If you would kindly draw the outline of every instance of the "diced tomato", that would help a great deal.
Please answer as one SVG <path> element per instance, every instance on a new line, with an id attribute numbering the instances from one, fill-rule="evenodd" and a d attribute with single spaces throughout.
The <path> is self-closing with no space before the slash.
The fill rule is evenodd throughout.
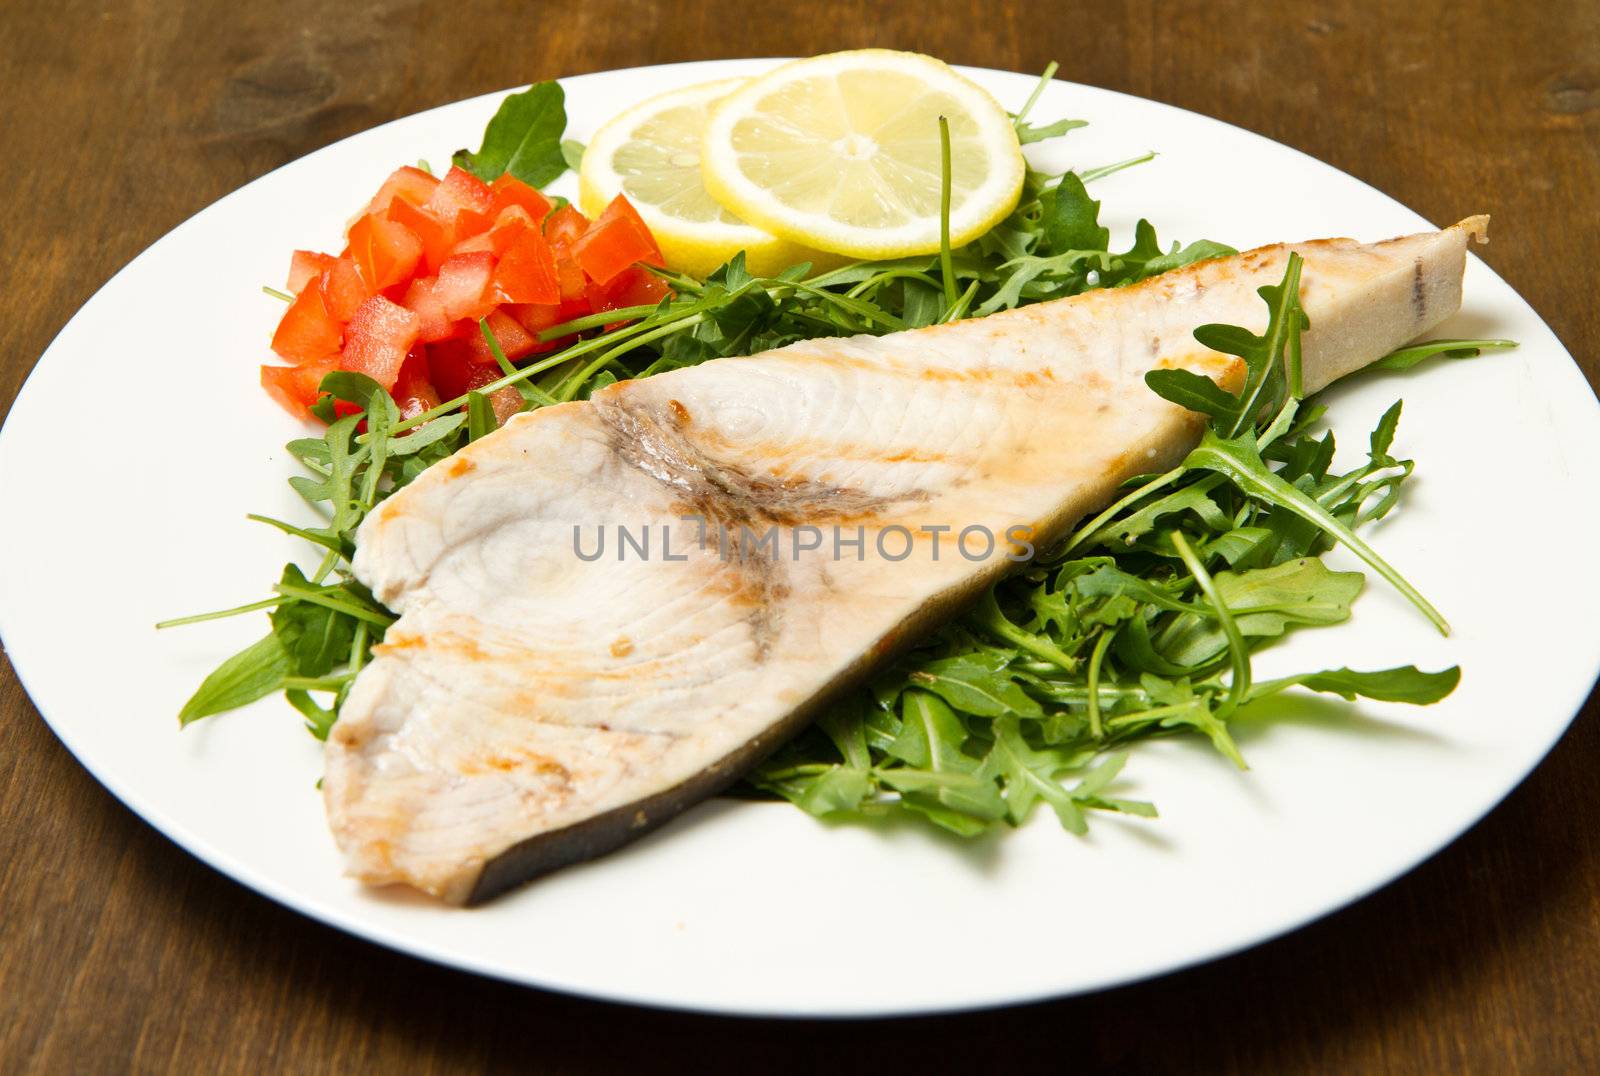
<path id="1" fill-rule="evenodd" d="M 500 211 L 494 221 L 489 233 L 493 251 L 497 257 L 501 256 L 519 240 L 524 232 L 530 230 L 539 231 L 538 226 L 527 210 L 520 206 L 508 206 Z"/>
<path id="2" fill-rule="evenodd" d="M 531 333 L 536 334 L 562 323 L 561 304 L 531 304 L 505 304 L 500 309 L 516 320 Z"/>
<path id="3" fill-rule="evenodd" d="M 498 367 L 475 362 L 471 354 L 471 346 L 466 338 L 440 342 L 427 348 L 429 376 L 444 401 L 456 399 L 470 391 L 479 389 L 503 376 Z M 502 423 L 521 410 L 523 405 L 521 397 L 515 388 L 509 387 L 492 393 L 490 399 L 498 421 Z"/>
<path id="4" fill-rule="evenodd" d="M 528 227 L 523 229 L 512 244 L 501 255 L 493 271 L 493 293 L 499 302 L 557 304 L 561 297 L 561 289 L 554 258 L 544 237 L 536 228 Z"/>
<path id="5" fill-rule="evenodd" d="M 556 261 L 557 275 L 562 302 L 586 301 L 588 281 L 581 268 L 570 257 L 558 256 Z"/>
<path id="6" fill-rule="evenodd" d="M 511 206 L 521 206 L 536 223 L 542 221 L 550 213 L 551 203 L 537 190 L 506 172 L 493 181 L 491 188 L 497 213 Z"/>
<path id="7" fill-rule="evenodd" d="M 439 405 L 440 398 L 429 377 L 428 363 L 424 348 L 420 345 L 411 350 L 402 365 L 391 394 L 403 419 L 412 418 Z"/>
<path id="8" fill-rule="evenodd" d="M 291 367 L 265 366 L 260 367 L 260 382 L 269 395 L 294 416 L 301 418 L 307 417 L 310 408 L 318 398 L 318 387 L 324 375 L 338 368 L 338 360 L 334 358 L 316 360 Z"/>
<path id="9" fill-rule="evenodd" d="M 588 293 L 591 307 L 596 312 L 634 306 L 654 306 L 664 297 L 671 293 L 671 288 L 663 279 L 643 268 L 636 265 L 628 268 L 604 285 L 591 284 Z"/>
<path id="10" fill-rule="evenodd" d="M 290 268 L 287 281 L 287 290 L 293 294 L 298 294 L 305 286 L 333 264 L 335 260 L 332 255 L 303 250 L 295 250 L 292 255 Z"/>
<path id="11" fill-rule="evenodd" d="M 439 179 L 414 166 L 402 166 L 388 177 L 366 209 L 367 214 L 384 212 L 397 197 L 414 206 L 422 206 L 429 202 L 440 184 Z"/>
<path id="12" fill-rule="evenodd" d="M 497 342 L 509 360 L 516 361 L 540 350 L 548 350 L 550 345 L 540 343 L 535 335 L 527 330 L 522 324 L 499 308 L 488 315 L 487 322 Z M 496 360 L 478 326 L 474 325 L 471 331 L 461 338 L 468 344 L 472 361 L 487 364 L 496 364 Z"/>
<path id="13" fill-rule="evenodd" d="M 419 317 L 419 341 L 426 343 L 444 339 L 456 334 L 456 325 L 446 312 L 442 298 L 438 294 L 436 277 L 420 277 L 413 280 L 404 294 L 402 305 Z"/>
<path id="14" fill-rule="evenodd" d="M 450 245 L 450 230 L 430 213 L 413 205 L 404 199 L 397 197 L 391 201 L 387 209 L 388 219 L 407 228 L 421 241 L 423 253 L 422 264 L 426 273 L 435 273 L 448 255 Z"/>
<path id="15" fill-rule="evenodd" d="M 304 288 L 286 310 L 273 336 L 271 343 L 272 350 L 284 359 L 297 363 L 327 358 L 338 354 L 342 336 L 340 323 L 329 315 L 319 287 Z"/>
<path id="16" fill-rule="evenodd" d="M 340 360 L 340 369 L 366 374 L 387 389 L 394 385 L 401 366 L 418 337 L 420 320 L 416 314 L 382 296 L 375 295 L 363 302 L 347 326 L 345 343 Z"/>
<path id="17" fill-rule="evenodd" d="M 319 277 L 319 287 L 328 313 L 339 322 L 348 322 L 360 306 L 372 293 L 356 267 L 355 260 L 347 255 L 338 259 Z"/>
<path id="18" fill-rule="evenodd" d="M 463 209 L 454 215 L 451 233 L 452 242 L 459 243 L 489 231 L 496 219 L 488 213 L 481 213 L 471 209 Z"/>
<path id="19" fill-rule="evenodd" d="M 423 254 L 423 245 L 419 237 L 403 225 L 377 212 L 361 217 L 349 230 L 349 244 L 359 272 L 371 291 L 377 292 L 409 280 Z"/>
<path id="20" fill-rule="evenodd" d="M 465 336 L 428 345 L 426 352 L 429 377 L 443 400 L 453 399 L 498 379 L 502 374 L 496 366 L 475 362 L 472 346 Z"/>
<path id="21" fill-rule="evenodd" d="M 660 251 L 647 227 L 624 196 L 618 194 L 604 212 L 572 246 L 572 255 L 590 279 L 600 284 L 606 284 L 630 266 L 639 262 L 660 266 L 664 264 Z"/>
<path id="22" fill-rule="evenodd" d="M 545 235 L 551 246 L 558 254 L 566 250 L 586 232 L 590 225 L 588 219 L 569 203 L 545 218 L 544 229 Z"/>
<path id="23" fill-rule="evenodd" d="M 487 251 L 454 254 L 444 262 L 437 277 L 436 291 L 450 320 L 468 319 L 475 320 L 486 315 L 497 304 L 489 292 L 494 265 L 493 255 Z"/>
<path id="24" fill-rule="evenodd" d="M 450 255 L 473 253 L 494 253 L 494 246 L 492 234 L 488 232 L 484 232 L 459 241 L 451 248 Z"/>
<path id="25" fill-rule="evenodd" d="M 459 211 L 468 210 L 490 218 L 495 211 L 495 198 L 490 188 L 475 176 L 453 165 L 425 205 L 439 220 L 452 223 Z"/>

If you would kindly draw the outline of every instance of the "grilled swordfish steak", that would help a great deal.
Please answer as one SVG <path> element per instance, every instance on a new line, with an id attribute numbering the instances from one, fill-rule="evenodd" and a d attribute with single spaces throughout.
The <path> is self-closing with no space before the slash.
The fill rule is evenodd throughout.
<path id="1" fill-rule="evenodd" d="M 476 903 L 543 872 L 614 849 L 728 785 L 892 653 L 995 581 L 1030 544 L 1039 547 L 1112 499 L 1124 479 L 1175 465 L 1199 439 L 1202 419 L 1150 392 L 1142 376 L 1154 367 L 1187 367 L 1236 390 L 1243 363 L 1197 345 L 1191 331 L 1215 321 L 1262 330 L 1267 312 L 1255 289 L 1280 281 L 1291 248 L 1303 255 L 1304 383 L 1311 392 L 1426 332 L 1458 309 L 1467 240 L 1483 237 L 1485 217 L 1443 230 L 1364 246 L 1347 238 L 1274 246 L 1177 270 L 1132 287 L 1094 292 L 962 322 L 872 338 L 818 339 L 612 385 L 591 399 L 526 413 L 432 468 L 384 503 L 361 525 L 353 571 L 399 618 L 356 681 L 328 742 L 324 791 L 330 823 L 353 876 L 371 884 L 405 883 L 455 903 Z"/>

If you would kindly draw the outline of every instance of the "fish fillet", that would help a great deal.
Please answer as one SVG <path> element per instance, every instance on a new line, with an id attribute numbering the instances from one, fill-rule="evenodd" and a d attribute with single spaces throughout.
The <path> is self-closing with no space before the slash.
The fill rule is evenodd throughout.
<path id="1" fill-rule="evenodd" d="M 1255 289 L 1280 281 L 1291 248 L 1303 254 L 1304 379 L 1310 392 L 1415 338 L 1458 310 L 1467 240 L 1484 237 L 1484 217 L 1445 230 L 1368 245 L 1341 239 L 1269 247 L 1188 267 L 1128 288 L 1097 291 L 979 319 L 874 338 L 820 339 L 614 385 L 584 401 L 529 412 L 432 468 L 380 506 L 361 526 L 353 571 L 399 617 L 355 683 L 327 745 L 324 797 L 332 829 L 353 876 L 370 884 L 405 883 L 455 903 L 476 903 L 545 871 L 614 849 L 726 786 L 907 640 L 937 623 L 1001 575 L 1027 539 L 1039 547 L 1109 501 L 1125 478 L 1173 466 L 1199 439 L 1201 418 L 1154 395 L 1142 381 L 1148 369 L 1180 365 L 1237 388 L 1243 364 L 1197 345 L 1191 331 L 1211 321 L 1262 329 L 1267 316 Z"/>

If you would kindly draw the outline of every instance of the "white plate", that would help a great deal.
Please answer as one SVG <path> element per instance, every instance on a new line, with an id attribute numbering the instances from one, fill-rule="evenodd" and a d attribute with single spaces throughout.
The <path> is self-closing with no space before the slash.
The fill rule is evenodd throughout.
<path id="1" fill-rule="evenodd" d="M 1098 818 L 1088 840 L 1066 836 L 1045 811 L 1034 825 L 968 846 L 909 828 L 823 826 L 787 805 L 711 802 L 635 846 L 468 912 L 359 887 L 343 878 L 315 790 L 321 749 L 278 698 L 178 733 L 174 714 L 211 665 L 264 631 L 264 615 L 157 634 L 155 620 L 258 598 L 297 547 L 244 513 L 305 514 L 283 481 L 294 469 L 281 444 L 301 432 L 255 384 L 279 305 L 258 289 L 282 281 L 291 248 L 335 246 L 344 221 L 396 164 L 474 144 L 501 94 L 438 108 L 352 137 L 262 178 L 198 214 L 135 259 L 73 317 L 30 376 L 0 437 L 0 628 L 18 674 L 60 739 L 113 794 L 199 858 L 282 903 L 371 940 L 442 963 L 541 987 L 657 1005 L 737 1013 L 869 1015 L 987 1006 L 1108 987 L 1222 955 L 1304 924 L 1390 881 L 1461 833 L 1514 787 L 1560 736 L 1595 680 L 1600 649 L 1587 612 L 1600 604 L 1600 575 L 1575 571 L 1551 549 L 1600 530 L 1600 505 L 1584 469 L 1600 456 L 1600 408 L 1570 357 L 1529 306 L 1479 261 L 1468 264 L 1465 309 L 1441 334 L 1516 337 L 1519 351 L 1350 384 L 1333 394 L 1332 417 L 1352 452 L 1396 395 L 1407 398 L 1398 447 L 1421 460 L 1402 511 L 1376 529 L 1375 542 L 1455 623 L 1447 640 L 1375 581 L 1348 626 L 1309 633 L 1261 656 L 1262 672 L 1327 666 L 1462 665 L 1461 689 L 1432 709 L 1300 699 L 1285 720 L 1239 733 L 1253 770 L 1239 774 L 1201 744 L 1170 740 L 1135 752 L 1123 791 L 1158 801 L 1159 822 Z M 1236 245 L 1344 234 L 1376 239 L 1429 227 L 1419 216 L 1333 167 L 1213 119 L 1102 90 L 1056 82 L 1035 114 L 1090 119 L 1043 158 L 1055 166 L 1101 164 L 1158 148 L 1159 159 L 1094 186 L 1119 242 L 1145 214 L 1167 240 L 1209 237 Z M 668 86 L 765 70 L 769 60 L 690 64 L 567 79 L 572 136 L 584 138 L 615 110 Z M 1011 108 L 1022 103 L 1034 79 L 1006 72 L 969 72 Z"/>

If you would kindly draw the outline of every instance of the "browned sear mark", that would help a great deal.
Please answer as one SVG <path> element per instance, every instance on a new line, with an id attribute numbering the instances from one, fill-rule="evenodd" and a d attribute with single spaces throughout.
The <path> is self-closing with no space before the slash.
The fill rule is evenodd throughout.
<path id="1" fill-rule="evenodd" d="M 631 640 L 624 636 L 622 636 L 613 641 L 610 645 L 609 649 L 612 656 L 620 659 L 632 654 L 635 648 Z"/>

